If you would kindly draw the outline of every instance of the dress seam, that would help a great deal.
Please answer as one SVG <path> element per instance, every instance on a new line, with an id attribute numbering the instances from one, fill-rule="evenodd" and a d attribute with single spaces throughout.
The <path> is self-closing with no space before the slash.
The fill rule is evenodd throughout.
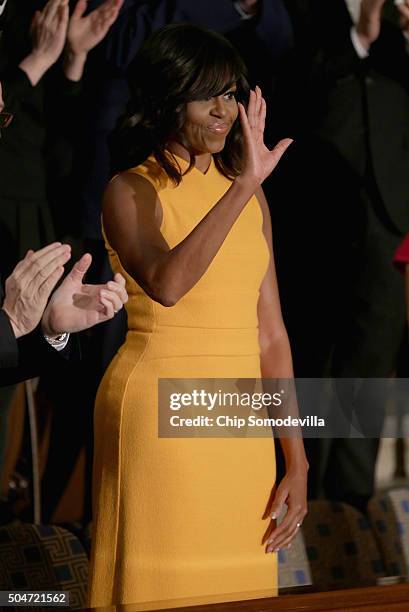
<path id="1" fill-rule="evenodd" d="M 119 527 L 119 518 L 121 507 L 121 484 L 122 480 L 121 476 L 122 454 L 123 447 L 121 434 L 127 394 L 130 382 L 136 369 L 140 365 L 149 346 L 156 326 L 156 318 L 154 310 L 154 302 L 152 301 L 153 329 L 149 334 L 146 344 L 141 354 L 132 369 L 127 379 L 121 404 L 120 422 L 119 429 L 119 441 L 118 464 L 118 476 L 117 495 L 118 503 L 116 515 L 116 541 L 114 561 L 114 565 L 112 595 L 112 601 L 116 600 L 118 595 L 117 590 L 119 582 L 117 578 L 118 567 L 117 564 L 118 539 Z"/>

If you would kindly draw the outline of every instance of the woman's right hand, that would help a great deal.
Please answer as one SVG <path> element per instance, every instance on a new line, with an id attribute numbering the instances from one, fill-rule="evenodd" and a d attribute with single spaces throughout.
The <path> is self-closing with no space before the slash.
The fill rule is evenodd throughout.
<path id="1" fill-rule="evenodd" d="M 270 175 L 293 140 L 288 138 L 282 140 L 270 151 L 266 146 L 264 142 L 264 135 L 266 112 L 266 103 L 264 99 L 260 88 L 256 86 L 255 90 L 251 90 L 249 103 L 247 112 L 241 103 L 238 104 L 243 135 L 244 153 L 244 168 L 239 178 L 240 182 L 245 182 L 249 181 L 257 187 Z"/>
<path id="2" fill-rule="evenodd" d="M 47 70 L 57 61 L 63 50 L 66 39 L 69 15 L 68 0 L 50 0 L 42 11 L 36 11 L 32 21 L 30 30 L 32 41 L 32 52 L 20 64 L 20 68 L 25 71 L 34 87 Z"/>

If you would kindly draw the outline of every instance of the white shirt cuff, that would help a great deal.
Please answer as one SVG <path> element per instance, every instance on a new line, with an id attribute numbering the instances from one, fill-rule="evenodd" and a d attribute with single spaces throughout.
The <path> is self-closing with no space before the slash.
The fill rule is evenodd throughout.
<path id="1" fill-rule="evenodd" d="M 0 0 L 0 16 L 1 16 L 5 9 L 7 2 L 7 0 Z"/>
<path id="2" fill-rule="evenodd" d="M 407 53 L 409 54 L 409 35 L 404 32 L 403 34 L 405 39 L 405 44 Z"/>
<path id="3" fill-rule="evenodd" d="M 243 20 L 250 19 L 254 16 L 246 13 L 242 8 L 240 4 L 240 2 L 236 1 L 238 2 L 234 2 L 234 6 L 237 11 Z"/>
<path id="4" fill-rule="evenodd" d="M 369 55 L 369 49 L 365 48 L 360 39 L 357 33 L 355 25 L 354 27 L 353 25 L 350 31 L 351 40 L 355 50 L 360 59 L 364 59 L 368 57 Z"/>

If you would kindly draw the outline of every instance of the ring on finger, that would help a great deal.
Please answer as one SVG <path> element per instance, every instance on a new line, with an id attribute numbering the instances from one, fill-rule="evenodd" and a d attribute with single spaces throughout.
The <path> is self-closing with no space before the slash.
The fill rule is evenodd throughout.
<path id="1" fill-rule="evenodd" d="M 302 524 L 301 522 L 297 522 L 296 527 L 299 528 L 303 525 Z"/>

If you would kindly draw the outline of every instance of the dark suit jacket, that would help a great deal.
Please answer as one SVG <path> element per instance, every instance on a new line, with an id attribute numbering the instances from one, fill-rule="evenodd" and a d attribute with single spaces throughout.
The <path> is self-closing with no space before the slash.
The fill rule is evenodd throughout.
<path id="1" fill-rule="evenodd" d="M 350 33 L 352 21 L 344 0 L 288 0 L 287 6 L 293 21 L 297 51 L 292 68 L 287 74 L 288 79 L 285 87 L 287 115 L 286 131 L 291 124 L 294 136 L 320 139 L 332 146 L 360 177 L 368 176 L 368 171 L 372 172 L 392 230 L 403 235 L 409 228 L 409 57 L 404 38 L 395 17 L 391 0 L 387 2 L 380 37 L 372 46 L 368 58 L 363 60 L 359 58 L 351 42 Z"/>

